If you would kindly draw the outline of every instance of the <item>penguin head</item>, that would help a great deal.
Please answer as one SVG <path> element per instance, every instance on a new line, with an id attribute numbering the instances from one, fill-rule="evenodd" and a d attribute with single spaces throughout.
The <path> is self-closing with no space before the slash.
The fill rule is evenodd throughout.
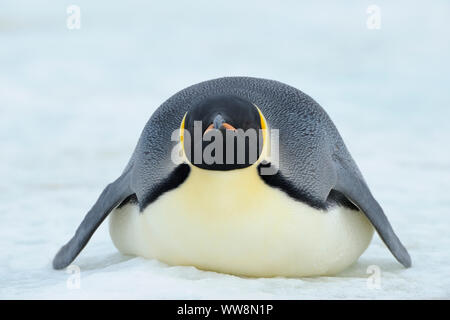
<path id="1" fill-rule="evenodd" d="M 260 160 L 265 141 L 266 120 L 257 106 L 251 102 L 240 97 L 228 95 L 221 95 L 207 98 L 193 105 L 185 115 L 180 127 L 183 150 L 187 160 L 190 164 L 202 169 L 224 171 L 245 168 L 257 164 Z"/>

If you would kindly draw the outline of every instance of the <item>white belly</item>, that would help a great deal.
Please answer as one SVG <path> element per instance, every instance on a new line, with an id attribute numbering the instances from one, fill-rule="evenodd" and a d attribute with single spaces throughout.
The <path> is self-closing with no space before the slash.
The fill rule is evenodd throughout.
<path id="1" fill-rule="evenodd" d="M 141 214 L 136 205 L 127 205 L 113 211 L 110 217 L 110 234 L 115 245 L 121 253 L 157 259 L 172 265 L 188 265 L 208 270 L 246 276 L 264 277 L 281 276 L 293 277 L 336 274 L 356 261 L 370 243 L 373 233 L 373 228 L 365 216 L 361 212 L 339 207 L 326 212 L 315 209 L 292 199 L 282 192 L 264 184 L 258 176 L 254 167 L 226 172 L 209 171 L 192 167 L 191 173 L 185 182 L 177 188 L 164 194 Z"/>

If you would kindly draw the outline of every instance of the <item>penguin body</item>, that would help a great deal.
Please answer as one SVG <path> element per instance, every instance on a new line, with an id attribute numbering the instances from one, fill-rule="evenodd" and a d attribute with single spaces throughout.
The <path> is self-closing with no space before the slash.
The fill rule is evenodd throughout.
<path id="1" fill-rule="evenodd" d="M 56 255 L 53 265 L 57 270 L 67 266 L 85 246 L 95 230 L 110 213 L 110 231 L 113 242 L 120 252 L 158 259 L 172 265 L 193 265 L 202 269 L 248 276 L 307 276 L 336 274 L 357 260 L 370 243 L 374 227 L 396 259 L 406 267 L 411 265 L 409 254 L 394 233 L 383 211 L 372 195 L 359 170 L 345 146 L 336 128 L 326 113 L 313 99 L 293 87 L 271 80 L 241 77 L 228 77 L 202 82 L 178 92 L 157 109 L 145 127 L 132 158 L 121 176 L 104 190 L 99 199 L 86 216 L 73 237 Z M 197 151 L 204 152 L 212 146 L 203 139 L 211 134 L 240 134 L 255 129 L 255 144 L 245 140 L 243 162 L 237 159 L 236 153 L 229 149 L 229 140 L 205 139 L 224 146 L 223 160 L 230 155 L 231 163 L 196 159 Z M 266 154 L 270 140 L 265 133 L 270 129 L 278 130 L 277 162 Z M 174 161 L 173 157 L 177 142 L 173 140 L 175 130 L 186 133 L 181 136 L 182 161 Z M 257 161 L 250 157 L 253 144 L 257 146 Z M 200 123 L 202 140 L 196 141 L 197 123 Z M 269 174 L 263 169 L 268 167 L 276 170 Z"/>
<path id="2" fill-rule="evenodd" d="M 255 166 L 239 170 L 220 172 L 204 170 L 193 167 L 187 180 L 177 188 L 166 193 L 141 212 L 137 203 L 132 201 L 112 212 L 109 219 L 110 235 L 116 247 L 124 254 L 154 258 L 171 265 L 181 265 L 194 266 L 200 269 L 244 276 L 261 277 L 285 276 L 294 277 L 336 274 L 352 264 L 366 249 L 372 237 L 373 229 L 366 217 L 359 211 L 336 205 L 326 210 L 317 209 L 293 199 L 281 191 L 262 183 Z M 208 188 L 203 186 L 208 180 Z M 179 203 L 185 204 L 181 210 Z"/>

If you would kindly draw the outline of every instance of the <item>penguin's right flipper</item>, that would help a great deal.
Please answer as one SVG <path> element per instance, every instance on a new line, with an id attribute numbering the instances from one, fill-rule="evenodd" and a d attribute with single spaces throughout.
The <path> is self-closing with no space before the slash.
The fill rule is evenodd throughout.
<path id="1" fill-rule="evenodd" d="M 85 246 L 93 234 L 109 213 L 124 201 L 128 197 L 134 193 L 131 189 L 130 183 L 131 177 L 130 171 L 128 170 L 114 182 L 108 185 L 104 190 L 97 201 L 81 223 L 72 239 L 59 250 L 53 261 L 53 269 L 62 269 L 68 266 L 77 256 Z"/>
<path id="2" fill-rule="evenodd" d="M 342 193 L 363 212 L 372 224 L 388 248 L 395 257 L 403 266 L 407 268 L 411 266 L 411 260 L 410 255 L 394 232 L 394 231 L 383 211 L 381 207 L 372 195 L 363 178 L 352 170 L 345 169 L 342 165 L 337 171 L 337 182 L 334 189 Z"/>

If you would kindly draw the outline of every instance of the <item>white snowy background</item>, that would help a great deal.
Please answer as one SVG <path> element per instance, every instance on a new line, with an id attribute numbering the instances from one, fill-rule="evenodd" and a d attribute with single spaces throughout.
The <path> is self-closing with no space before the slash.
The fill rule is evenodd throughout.
<path id="1" fill-rule="evenodd" d="M 34 1 L 2 0 L 0 9 L 0 299 L 151 298 L 214 299 L 218 298 L 319 299 L 450 298 L 450 195 L 450 110 L 450 5 L 448 1 L 348 1 L 305 5 L 295 1 L 153 1 Z M 245 75 L 275 79 L 299 88 L 317 100 L 333 119 L 371 188 L 412 257 L 413 268 L 402 269 L 377 236 L 355 265 L 335 277 L 253 279 L 201 271 L 191 267 L 175 267 L 153 260 L 123 256 L 117 252 L 109 238 L 107 224 L 102 225 L 74 263 L 81 268 L 81 289 L 67 289 L 68 273 L 51 269 L 51 260 L 61 245 L 67 241 L 104 187 L 120 174 L 133 150 L 142 129 L 153 111 L 170 96 L 186 86 L 208 79 L 234 75 Z M 74 3 L 81 7 L 81 30 L 68 30 L 66 7 Z M 381 10 L 381 30 L 369 30 L 366 25 L 368 5 L 377 4 Z M 367 267 L 377 265 L 381 271 L 381 289 L 367 287 Z"/>

